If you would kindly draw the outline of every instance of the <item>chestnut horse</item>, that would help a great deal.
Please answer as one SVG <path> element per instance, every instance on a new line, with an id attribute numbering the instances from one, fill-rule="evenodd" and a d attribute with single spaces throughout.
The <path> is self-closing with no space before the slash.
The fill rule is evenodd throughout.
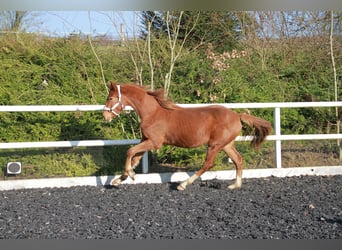
<path id="1" fill-rule="evenodd" d="M 158 149 L 164 144 L 187 148 L 196 147 L 207 144 L 207 154 L 204 164 L 201 169 L 185 181 L 179 184 L 177 190 L 184 190 L 188 184 L 192 183 L 205 172 L 209 169 L 213 167 L 215 158 L 219 151 L 223 150 L 233 162 L 236 168 L 236 182 L 228 187 L 230 189 L 240 188 L 242 184 L 242 157 L 236 149 L 234 145 L 235 138 L 239 135 L 242 129 L 241 120 L 254 129 L 254 135 L 251 145 L 257 148 L 262 144 L 266 136 L 270 133 L 272 128 L 269 122 L 257 117 L 246 114 L 239 114 L 229 109 L 219 105 L 209 105 L 204 107 L 194 108 L 183 108 L 164 98 L 162 90 L 154 91 L 147 91 L 143 88 L 134 84 L 124 84 L 120 85 L 110 82 L 110 89 L 104 109 L 103 114 L 104 120 L 109 122 L 123 111 L 125 106 L 131 106 L 137 113 L 141 120 L 140 126 L 142 135 L 141 143 L 130 148 L 127 153 L 124 173 L 119 178 L 112 180 L 111 185 L 117 186 L 129 176 L 134 180 L 135 176 L 134 168 L 137 166 L 145 151 Z"/>

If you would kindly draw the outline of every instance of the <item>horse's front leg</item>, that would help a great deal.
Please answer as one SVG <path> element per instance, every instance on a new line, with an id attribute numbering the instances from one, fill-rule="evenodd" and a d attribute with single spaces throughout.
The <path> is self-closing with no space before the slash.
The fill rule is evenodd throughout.
<path id="1" fill-rule="evenodd" d="M 128 177 L 128 176 L 132 178 L 134 181 L 135 177 L 135 173 L 133 169 L 133 167 L 132 160 L 135 154 L 135 147 L 133 147 L 127 151 L 127 155 L 125 165 L 125 169 L 122 175 L 118 178 L 112 181 L 111 185 L 117 186 L 121 184 L 121 182 L 126 180 Z"/>
<path id="2" fill-rule="evenodd" d="M 145 151 L 150 150 L 152 149 L 152 145 L 154 145 L 149 141 L 144 141 L 139 144 L 131 148 L 127 151 L 127 155 L 125 165 L 125 169 L 123 173 L 119 178 L 115 179 L 111 182 L 111 185 L 116 186 L 120 185 L 122 182 L 128 178 L 128 176 L 132 178 L 133 180 L 135 179 L 135 175 L 134 168 L 137 166 Z"/>
<path id="3" fill-rule="evenodd" d="M 142 157 L 145 152 L 145 151 L 137 153 L 135 155 L 131 156 L 130 157 L 129 152 L 127 155 L 125 169 L 124 175 L 128 175 L 130 177 L 134 180 L 135 180 L 135 177 L 136 173 L 134 171 L 135 168 L 139 163 Z"/>

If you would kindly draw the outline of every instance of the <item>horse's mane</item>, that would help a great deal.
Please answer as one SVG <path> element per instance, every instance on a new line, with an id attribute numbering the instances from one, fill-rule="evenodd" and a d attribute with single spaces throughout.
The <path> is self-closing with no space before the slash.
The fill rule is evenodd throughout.
<path id="1" fill-rule="evenodd" d="M 154 91 L 150 90 L 146 90 L 146 87 L 138 85 L 133 83 L 130 83 L 126 85 L 128 85 L 132 87 L 146 91 L 147 94 L 151 96 L 157 101 L 160 106 L 166 109 L 171 110 L 178 109 L 181 108 L 169 99 L 164 97 L 164 91 L 163 89 L 159 89 Z M 112 84 L 109 86 L 112 91 L 114 89 L 113 84 Z"/>
<path id="2" fill-rule="evenodd" d="M 151 91 L 147 91 L 147 94 L 155 98 L 155 99 L 159 104 L 162 107 L 166 109 L 172 110 L 177 109 L 181 108 L 180 107 L 170 100 L 164 97 L 164 93 L 163 89 L 157 89 L 159 90 Z"/>

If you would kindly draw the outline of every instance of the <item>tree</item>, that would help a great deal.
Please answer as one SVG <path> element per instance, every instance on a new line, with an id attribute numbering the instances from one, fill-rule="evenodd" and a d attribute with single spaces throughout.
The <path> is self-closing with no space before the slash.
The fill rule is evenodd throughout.
<path id="1" fill-rule="evenodd" d="M 145 39 L 150 35 L 148 34 L 153 34 L 154 37 L 158 39 L 160 38 L 167 33 L 167 29 L 166 25 L 164 21 L 163 12 L 153 11 L 142 11 L 141 14 L 140 38 Z"/>
<path id="2" fill-rule="evenodd" d="M 147 37 L 148 25 L 151 24 L 151 32 L 155 38 L 167 37 L 168 35 L 167 22 L 174 20 L 178 20 L 181 14 L 179 31 L 178 32 L 178 40 L 184 40 L 185 36 L 187 37 L 187 42 L 186 46 L 191 49 L 195 49 L 205 44 L 211 43 L 215 49 L 221 52 L 234 49 L 238 45 L 238 41 L 240 37 L 240 33 L 239 22 L 235 15 L 235 12 L 213 11 L 173 11 L 172 13 L 168 12 L 155 11 L 143 11 L 141 18 L 141 38 L 146 39 Z M 192 26 L 196 25 L 196 29 L 192 29 L 191 33 L 187 33 Z M 168 13 L 169 13 L 168 19 L 167 17 Z"/>
<path id="3" fill-rule="evenodd" d="M 177 62 L 183 53 L 188 53 L 201 48 L 204 52 L 209 44 L 217 51 L 224 51 L 233 49 L 237 46 L 239 37 L 238 24 L 237 20 L 232 12 L 215 12 L 185 11 L 143 11 L 141 18 L 141 38 L 145 39 L 148 52 L 148 60 L 150 68 L 151 86 L 154 86 L 155 67 L 164 68 L 159 70 L 162 74 L 161 78 L 164 82 L 163 85 L 166 97 L 170 89 L 173 71 Z"/>
<path id="4" fill-rule="evenodd" d="M 30 12 L 26 11 L 1 11 L 0 14 L 0 29 L 4 31 L 10 31 L 17 32 L 21 30 L 24 20 L 28 14 Z"/>
<path id="5" fill-rule="evenodd" d="M 189 36 L 187 45 L 191 47 L 191 48 L 195 48 L 203 44 L 207 45 L 210 43 L 217 52 L 231 51 L 233 49 L 237 48 L 240 36 L 240 33 L 237 19 L 235 16 L 235 12 L 213 11 L 205 11 L 203 12 L 199 12 L 198 18 L 196 21 L 196 27 Z M 186 11 L 183 16 L 183 20 L 181 24 L 180 34 L 179 36 L 181 40 L 184 34 L 183 30 L 187 23 L 191 23 L 195 21 L 194 12 Z M 204 45 L 203 49 L 207 49 Z"/>

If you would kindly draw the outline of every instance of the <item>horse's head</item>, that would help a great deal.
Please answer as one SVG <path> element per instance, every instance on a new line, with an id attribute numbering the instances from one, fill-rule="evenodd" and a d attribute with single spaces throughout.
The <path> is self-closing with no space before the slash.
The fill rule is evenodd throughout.
<path id="1" fill-rule="evenodd" d="M 109 92 L 105 105 L 103 112 L 103 117 L 105 121 L 109 122 L 114 118 L 120 114 L 124 109 L 124 106 L 122 102 L 121 97 L 120 85 L 115 84 L 114 82 L 110 82 L 109 91 Z"/>

